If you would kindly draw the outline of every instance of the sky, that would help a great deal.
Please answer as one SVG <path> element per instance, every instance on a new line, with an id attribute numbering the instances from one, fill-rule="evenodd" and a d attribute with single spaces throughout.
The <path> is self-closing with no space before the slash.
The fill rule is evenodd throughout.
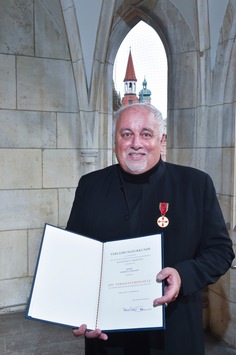
<path id="1" fill-rule="evenodd" d="M 151 103 L 161 112 L 164 119 L 167 117 L 167 60 L 165 50 L 161 40 L 156 31 L 151 27 L 142 21 L 141 21 L 128 33 L 118 50 L 114 65 L 113 78 L 116 90 L 123 98 L 124 92 L 124 82 L 123 82 L 125 75 L 127 66 L 129 51 L 131 50 L 135 72 L 137 80 L 136 85 L 137 89 L 136 93 L 138 97 L 139 91 L 143 89 L 142 84 L 145 76 L 147 83 L 147 87 L 151 92 Z"/>

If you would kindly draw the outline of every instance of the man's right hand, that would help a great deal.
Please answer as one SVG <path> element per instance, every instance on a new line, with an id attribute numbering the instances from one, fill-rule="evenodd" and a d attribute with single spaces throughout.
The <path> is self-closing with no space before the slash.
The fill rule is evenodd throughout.
<path id="1" fill-rule="evenodd" d="M 79 327 L 80 328 L 74 329 L 73 328 L 73 332 L 74 336 L 78 337 L 83 335 L 87 338 L 97 338 L 103 340 L 107 340 L 108 338 L 107 334 L 103 333 L 102 332 L 100 329 L 96 329 L 91 331 L 87 331 L 87 326 L 84 324 Z"/>

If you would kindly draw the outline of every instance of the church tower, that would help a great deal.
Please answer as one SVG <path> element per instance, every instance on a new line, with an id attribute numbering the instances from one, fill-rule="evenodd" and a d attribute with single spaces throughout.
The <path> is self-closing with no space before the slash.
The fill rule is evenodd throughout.
<path id="1" fill-rule="evenodd" d="M 144 80 L 142 84 L 143 85 L 143 89 L 139 92 L 139 102 L 148 103 L 150 104 L 151 102 L 151 92 L 148 88 L 147 90 L 147 82 L 145 77 Z"/>
<path id="2" fill-rule="evenodd" d="M 139 102 L 138 98 L 136 95 L 136 83 L 137 81 L 134 68 L 132 56 L 131 52 L 131 48 L 130 50 L 128 59 L 126 72 L 124 80 L 124 96 L 122 100 L 122 106 L 130 105 L 130 104 L 134 103 Z"/>

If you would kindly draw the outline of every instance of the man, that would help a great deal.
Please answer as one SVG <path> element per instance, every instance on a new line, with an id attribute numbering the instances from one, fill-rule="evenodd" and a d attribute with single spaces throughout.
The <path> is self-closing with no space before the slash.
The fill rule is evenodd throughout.
<path id="1" fill-rule="evenodd" d="M 212 181 L 208 175 L 196 169 L 165 163 L 160 159 L 163 140 L 161 115 L 153 106 L 144 104 L 134 104 L 117 111 L 115 119 L 115 151 L 119 164 L 88 174 L 80 179 L 68 224 L 67 229 L 102 241 L 122 239 L 159 233 L 164 233 L 164 258 L 165 266 L 163 270 L 157 270 L 157 281 L 165 281 L 165 296 L 154 300 L 154 306 L 166 303 L 166 329 L 153 331 L 119 332 L 105 334 L 99 329 L 87 333 L 85 324 L 73 331 L 75 336 L 85 335 L 86 345 L 86 355 L 110 354 L 115 355 L 152 355 L 156 354 L 177 355 L 204 355 L 204 342 L 201 317 L 202 309 L 200 290 L 213 283 L 228 270 L 234 257 L 232 246 L 217 199 Z"/>

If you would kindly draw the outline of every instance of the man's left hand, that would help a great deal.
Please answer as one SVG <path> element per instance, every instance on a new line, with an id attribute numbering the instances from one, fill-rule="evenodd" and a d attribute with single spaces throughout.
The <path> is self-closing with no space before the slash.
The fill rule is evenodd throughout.
<path id="1" fill-rule="evenodd" d="M 165 267 L 167 268 L 162 269 L 156 278 L 157 282 L 161 282 L 161 281 L 165 280 L 165 295 L 160 298 L 155 299 L 153 303 L 154 307 L 162 304 L 167 304 L 172 302 L 175 301 L 178 296 L 180 290 L 181 284 L 181 279 L 179 274 L 177 270 L 173 268 L 169 267 Z"/>

